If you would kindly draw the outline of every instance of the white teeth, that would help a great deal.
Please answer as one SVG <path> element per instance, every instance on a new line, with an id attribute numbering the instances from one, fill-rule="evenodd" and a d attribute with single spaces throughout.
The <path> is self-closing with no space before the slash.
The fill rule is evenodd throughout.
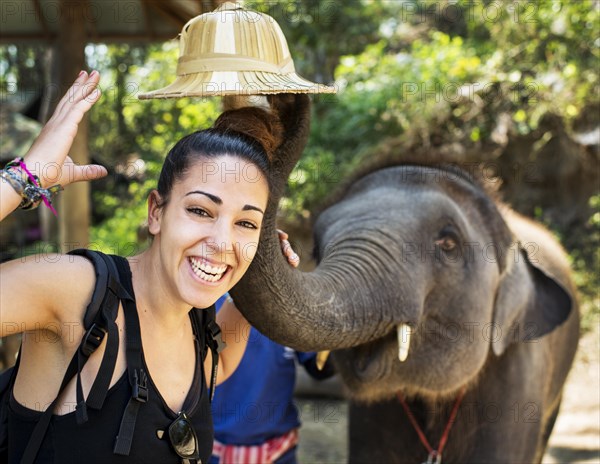
<path id="1" fill-rule="evenodd" d="M 209 282 L 215 282 L 221 279 L 221 278 L 227 269 L 227 265 L 217 266 L 213 266 L 203 261 L 199 261 L 194 258 L 190 258 L 190 262 L 195 273 L 198 276 L 202 279 Z"/>
<path id="2" fill-rule="evenodd" d="M 330 353 L 330 351 L 321 351 L 317 353 L 316 358 L 316 366 L 319 371 L 321 371 L 325 365 L 326 362 Z"/>
<path id="3" fill-rule="evenodd" d="M 398 344 L 399 348 L 398 355 L 400 361 L 403 362 L 407 359 L 410 343 L 410 339 L 412 331 L 411 327 L 404 323 L 397 326 L 397 332 Z"/>

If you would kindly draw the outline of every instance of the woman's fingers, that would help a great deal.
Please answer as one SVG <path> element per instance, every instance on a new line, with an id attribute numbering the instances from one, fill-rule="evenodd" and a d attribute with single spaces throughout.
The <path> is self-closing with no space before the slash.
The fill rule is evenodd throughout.
<path id="1" fill-rule="evenodd" d="M 75 182 L 86 181 L 92 181 L 106 176 L 108 173 L 107 169 L 103 166 L 95 164 L 80 165 L 76 165 L 69 156 L 67 156 L 64 163 L 61 167 L 55 166 L 51 169 L 47 169 L 44 187 L 59 184 L 64 187 Z"/>
<path id="2" fill-rule="evenodd" d="M 75 133 L 70 134 L 74 137 L 78 125 L 81 121 L 84 115 L 100 97 L 101 93 L 98 85 L 100 76 L 95 70 L 88 78 L 79 82 L 76 81 L 63 98 L 61 107 L 57 109 L 47 126 L 58 130 L 71 131 L 75 128 Z"/>
<path id="3" fill-rule="evenodd" d="M 97 71 L 93 71 L 88 75 L 86 71 L 82 71 L 58 104 L 53 115 L 53 117 L 59 118 L 68 107 L 75 105 L 83 101 L 89 103 L 89 101 L 96 101 L 99 96 L 97 86 L 101 77 Z"/>
<path id="4" fill-rule="evenodd" d="M 83 85 L 80 94 L 81 98 L 78 103 L 83 103 L 84 108 L 88 108 L 85 111 L 91 107 L 99 98 L 101 93 L 98 87 L 100 76 L 97 71 L 93 71 Z"/>
<path id="5" fill-rule="evenodd" d="M 74 165 L 73 174 L 73 178 L 72 182 L 87 181 L 92 181 L 106 176 L 108 173 L 107 169 L 104 166 L 92 164 L 87 165 L 79 166 Z"/>
<path id="6" fill-rule="evenodd" d="M 291 254 L 289 255 L 286 254 L 287 259 L 289 264 L 293 267 L 295 268 L 299 266 L 300 260 L 299 256 L 292 250 L 291 249 Z"/>
<path id="7" fill-rule="evenodd" d="M 290 243 L 287 239 L 288 238 L 288 234 L 281 230 L 277 229 L 278 234 L 282 251 L 284 255 L 287 259 L 289 264 L 293 267 L 297 267 L 299 265 L 300 259 L 298 255 L 293 250 Z"/>
<path id="8" fill-rule="evenodd" d="M 287 233 L 284 231 L 280 229 L 276 229 L 278 233 L 280 242 L 281 241 L 286 240 L 289 238 Z"/>
<path id="9" fill-rule="evenodd" d="M 65 96 L 61 99 L 52 117 L 44 127 L 25 158 L 27 164 L 34 169 L 44 185 L 55 184 L 48 173 L 54 169 L 61 171 L 72 171 L 66 176 L 60 174 L 53 177 L 62 179 L 61 186 L 66 184 L 84 179 L 80 169 L 87 168 L 83 166 L 76 169 L 65 170 L 63 165 L 69 152 L 81 121 L 86 113 L 100 97 L 98 86 L 100 75 L 96 70 L 89 74 L 82 71 Z M 104 170 L 88 169 L 96 178 L 105 175 Z"/>

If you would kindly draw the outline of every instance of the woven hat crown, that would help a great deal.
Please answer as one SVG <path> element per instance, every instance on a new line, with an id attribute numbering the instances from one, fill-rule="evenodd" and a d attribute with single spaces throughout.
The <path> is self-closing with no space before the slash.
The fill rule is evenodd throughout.
<path id="1" fill-rule="evenodd" d="M 334 88 L 307 81 L 296 74 L 293 61 L 284 35 L 280 27 L 272 17 L 265 14 L 245 9 L 240 4 L 233 2 L 225 2 L 212 12 L 195 17 L 184 26 L 180 36 L 180 56 L 178 61 L 176 82 L 165 88 L 144 94 L 139 98 L 170 98 L 186 96 L 285 93 L 334 93 Z"/>

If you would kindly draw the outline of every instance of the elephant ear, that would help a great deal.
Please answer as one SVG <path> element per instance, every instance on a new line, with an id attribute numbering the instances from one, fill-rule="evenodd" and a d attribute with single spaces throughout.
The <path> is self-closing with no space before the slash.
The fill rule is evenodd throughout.
<path id="1" fill-rule="evenodd" d="M 573 300 L 570 294 L 557 279 L 548 274 L 542 267 L 531 260 L 525 250 L 519 245 L 518 259 L 507 267 L 501 281 L 496 297 L 494 312 L 494 327 L 496 332 L 492 338 L 492 347 L 495 354 L 499 357 L 513 343 L 533 341 L 551 332 L 568 318 L 573 306 Z"/>

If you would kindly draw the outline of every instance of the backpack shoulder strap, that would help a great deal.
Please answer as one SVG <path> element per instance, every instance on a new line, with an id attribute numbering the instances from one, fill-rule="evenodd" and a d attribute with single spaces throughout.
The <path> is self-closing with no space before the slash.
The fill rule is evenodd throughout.
<path id="1" fill-rule="evenodd" d="M 203 359 L 205 359 L 208 351 L 207 348 L 210 349 L 212 356 L 212 364 L 210 384 L 210 394 L 209 398 L 212 403 L 216 385 L 219 353 L 226 347 L 226 343 L 222 340 L 222 333 L 220 328 L 216 321 L 216 310 L 214 304 L 210 307 L 202 310 L 195 308 L 192 309 L 192 319 L 197 329 L 198 336 L 203 337 L 200 341 L 203 354 Z"/>
<path id="2" fill-rule="evenodd" d="M 0 459 L 3 462 L 8 462 L 8 404 L 11 390 L 14 384 L 20 361 L 20 348 L 16 360 L 15 365 L 5 370 L 0 376 Z"/>
<path id="3" fill-rule="evenodd" d="M 132 299 L 120 283 L 118 274 L 111 258 L 103 253 L 81 249 L 72 251 L 68 254 L 86 257 L 93 263 L 96 275 L 96 280 L 92 298 L 85 312 L 84 321 L 85 334 L 66 371 L 57 396 L 44 412 L 35 426 L 21 461 L 22 464 L 29 464 L 34 462 L 45 435 L 60 394 L 72 378 L 77 375 L 76 395 L 77 399 L 76 414 L 77 422 L 81 424 L 87 421 L 87 406 L 97 409 L 101 408 L 105 399 L 114 370 L 119 346 L 118 329 L 115 322 L 117 315 L 120 299 Z M 107 346 L 98 373 L 90 390 L 87 400 L 83 400 L 83 393 L 80 376 L 81 370 L 91 355 L 100 345 L 108 333 Z"/>
<path id="4" fill-rule="evenodd" d="M 148 376 L 143 367 L 142 354 L 142 345 L 140 325 L 134 298 L 123 302 L 125 315 L 126 337 L 126 357 L 128 378 L 132 393 L 123 414 L 113 450 L 113 454 L 128 456 L 131 448 L 138 414 L 140 406 L 148 401 Z M 116 256 L 117 267 L 125 283 L 128 264 L 124 258 Z"/>
<path id="5" fill-rule="evenodd" d="M 84 326 L 86 331 L 78 351 L 78 367 L 76 397 L 77 396 L 76 416 L 78 424 L 84 423 L 88 420 L 87 407 L 97 410 L 102 408 L 113 374 L 119 347 L 119 337 L 116 322 L 120 299 L 127 300 L 132 298 L 120 283 L 118 271 L 111 257 L 101 252 L 84 249 L 78 249 L 69 254 L 82 256 L 88 259 L 93 263 L 96 274 L 96 283 L 91 301 L 87 308 L 84 317 Z M 84 401 L 80 375 L 83 366 L 89 357 L 98 347 L 108 333 L 107 344 L 99 370 L 86 400 Z"/>
<path id="6" fill-rule="evenodd" d="M 67 253 L 70 255 L 82 256 L 91 261 L 94 266 L 96 278 L 96 282 L 91 301 L 86 309 L 84 320 L 84 327 L 88 330 L 96 320 L 98 314 L 101 307 L 105 306 L 112 299 L 109 293 L 109 291 L 120 299 L 128 299 L 132 300 L 132 298 L 121 283 L 118 271 L 113 258 L 101 252 L 87 249 L 77 249 Z"/>

